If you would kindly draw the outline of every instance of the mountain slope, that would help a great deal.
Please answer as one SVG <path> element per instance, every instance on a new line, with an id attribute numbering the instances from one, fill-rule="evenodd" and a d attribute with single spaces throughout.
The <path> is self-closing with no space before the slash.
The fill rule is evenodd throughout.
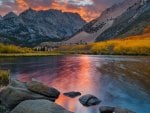
<path id="1" fill-rule="evenodd" d="M 13 43 L 21 45 L 35 45 L 41 42 L 48 41 L 60 41 L 69 37 L 73 34 L 80 28 L 85 24 L 85 22 L 78 14 L 74 13 L 68 13 L 66 12 L 64 13 L 58 10 L 37 11 L 31 9 L 29 9 L 25 11 L 18 16 L 15 14 L 11 12 L 4 16 L 5 17 L 0 18 L 0 41 L 9 43 Z"/>
<path id="2" fill-rule="evenodd" d="M 127 37 L 133 35 L 141 34 L 145 27 L 149 26 L 150 24 L 150 0 L 145 0 L 145 3 L 140 3 L 140 2 L 134 5 L 127 10 L 127 11 L 117 18 L 115 20 L 112 26 L 100 35 L 98 37 L 96 40 L 99 41 L 115 38 L 121 37 L 119 38 Z"/>
<path id="3" fill-rule="evenodd" d="M 82 29 L 75 34 L 72 38 L 67 41 L 69 43 L 76 43 L 82 41 L 80 40 L 87 42 L 94 42 L 96 39 L 98 37 L 105 31 L 111 27 L 112 27 L 114 23 L 116 18 L 117 18 L 125 12 L 131 7 L 135 4 L 141 1 L 139 0 L 125 0 L 124 2 L 117 4 L 116 4 L 109 8 L 104 11 L 101 15 L 101 16 L 85 25 L 84 25 Z"/>

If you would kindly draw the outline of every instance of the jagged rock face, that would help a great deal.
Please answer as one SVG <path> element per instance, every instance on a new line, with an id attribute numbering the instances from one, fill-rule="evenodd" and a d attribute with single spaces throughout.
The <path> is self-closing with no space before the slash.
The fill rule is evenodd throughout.
<path id="1" fill-rule="evenodd" d="M 1 19 L 0 20 L 0 33 L 1 37 L 7 37 L 13 44 L 13 42 L 24 45 L 28 44 L 32 44 L 33 45 L 39 42 L 50 41 L 59 41 L 69 37 L 85 24 L 85 22 L 78 14 L 74 13 L 64 13 L 58 10 L 37 11 L 31 9 L 29 9 L 25 11 L 18 16 L 13 13 L 10 13 L 5 16 Z"/>
<path id="2" fill-rule="evenodd" d="M 143 32 L 144 28 L 150 25 L 150 0 L 146 0 L 148 1 L 141 1 L 135 4 L 127 10 L 127 11 L 117 18 L 115 20 L 112 26 L 101 34 L 102 35 L 98 36 L 97 41 L 99 41 L 115 38 L 122 38 L 133 35 L 141 34 Z"/>
<path id="3" fill-rule="evenodd" d="M 70 42 L 75 43 L 78 41 L 82 40 L 86 42 L 94 42 L 97 38 L 98 37 L 104 32 L 108 29 L 113 26 L 114 23 L 116 18 L 117 18 L 125 12 L 131 7 L 137 3 L 138 3 L 142 0 L 125 0 L 124 2 L 117 4 L 116 4 L 102 12 L 101 16 L 95 19 L 82 27 L 82 29 L 81 29 L 70 39 L 68 40 L 69 44 Z"/>

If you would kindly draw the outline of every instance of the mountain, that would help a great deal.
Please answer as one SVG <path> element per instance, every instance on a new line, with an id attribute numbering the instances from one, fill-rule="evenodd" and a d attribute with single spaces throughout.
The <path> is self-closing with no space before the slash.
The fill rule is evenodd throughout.
<path id="1" fill-rule="evenodd" d="M 103 12 L 100 17 L 99 17 L 83 26 L 75 35 L 66 42 L 71 43 L 77 43 L 81 41 L 84 42 L 93 42 L 97 41 L 106 40 L 113 38 L 115 38 L 121 35 L 133 35 L 134 33 L 130 31 L 128 31 L 128 27 L 134 31 L 133 29 L 135 29 L 138 22 L 143 22 L 146 20 L 148 20 L 144 23 L 147 24 L 149 19 L 147 18 L 150 18 L 149 14 L 150 11 L 149 10 L 150 7 L 149 0 L 126 0 L 118 4 L 116 4 L 109 8 L 104 11 Z M 139 33 L 145 26 L 142 28 L 139 23 L 139 25 L 138 29 L 142 29 L 137 32 L 135 32 L 135 34 Z M 147 17 L 148 15 L 149 17 Z M 142 19 L 144 20 L 141 20 Z"/>
<path id="2" fill-rule="evenodd" d="M 141 1 L 135 4 L 129 8 L 128 9 L 127 11 L 120 16 L 115 19 L 113 25 L 108 29 L 101 34 L 97 37 L 96 41 L 100 41 L 109 39 L 118 38 L 122 38 L 135 35 L 141 34 L 146 27 L 150 25 L 150 0 L 141 0 Z"/>
<path id="3" fill-rule="evenodd" d="M 9 13 L 3 17 L 0 17 L 0 41 L 6 43 L 12 43 L 22 45 L 35 45 L 42 42 L 47 41 L 60 41 L 65 39 L 71 36 L 80 28 L 86 23 L 80 16 L 79 14 L 75 13 L 61 12 L 63 11 L 57 10 L 52 10 L 40 11 L 36 11 L 30 8 L 29 9 L 25 11 L 18 16 L 12 12 Z"/>

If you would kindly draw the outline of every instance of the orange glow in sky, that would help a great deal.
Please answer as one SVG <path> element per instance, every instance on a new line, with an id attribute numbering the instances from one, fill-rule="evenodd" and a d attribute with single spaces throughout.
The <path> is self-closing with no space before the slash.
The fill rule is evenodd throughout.
<path id="1" fill-rule="evenodd" d="M 58 2 L 53 2 L 53 4 L 52 2 L 50 6 L 47 6 L 37 5 L 30 7 L 33 8 L 33 9 L 38 11 L 40 10 L 44 10 L 53 9 L 62 10 L 62 12 L 66 12 L 79 13 L 82 18 L 87 21 L 89 21 L 93 19 L 94 19 L 100 15 L 100 13 L 96 13 L 90 12 L 88 8 L 81 6 L 75 7 L 68 5 L 68 3 L 66 2 L 62 4 L 56 3 Z M 20 11 L 23 11 L 29 8 L 29 4 L 27 4 L 26 0 L 16 0 L 17 5 L 18 4 Z"/>
<path id="2" fill-rule="evenodd" d="M 0 15 L 4 16 L 6 14 L 9 12 L 13 12 L 17 14 L 19 14 L 25 10 L 28 10 L 26 9 L 31 8 L 35 10 L 43 10 L 54 9 L 61 10 L 63 12 L 69 12 L 76 13 L 80 14 L 83 19 L 87 21 L 90 21 L 100 16 L 101 12 L 107 8 L 108 7 L 112 5 L 117 2 L 121 1 L 123 0 L 111 0 L 113 1 L 107 0 L 5 0 L 0 0 Z"/>

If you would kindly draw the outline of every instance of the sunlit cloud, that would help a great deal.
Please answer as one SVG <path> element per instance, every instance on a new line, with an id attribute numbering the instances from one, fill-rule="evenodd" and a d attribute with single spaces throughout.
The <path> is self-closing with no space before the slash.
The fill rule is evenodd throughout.
<path id="1" fill-rule="evenodd" d="M 62 12 L 67 12 L 78 13 L 82 16 L 81 17 L 87 21 L 89 21 L 99 16 L 100 14 L 103 10 L 111 5 L 116 2 L 121 0 L 0 0 L 0 13 L 1 15 L 5 15 L 7 13 L 12 11 L 18 14 L 19 14 L 25 10 L 31 7 L 32 8 L 35 10 L 41 10 L 56 9 L 64 11 Z"/>

